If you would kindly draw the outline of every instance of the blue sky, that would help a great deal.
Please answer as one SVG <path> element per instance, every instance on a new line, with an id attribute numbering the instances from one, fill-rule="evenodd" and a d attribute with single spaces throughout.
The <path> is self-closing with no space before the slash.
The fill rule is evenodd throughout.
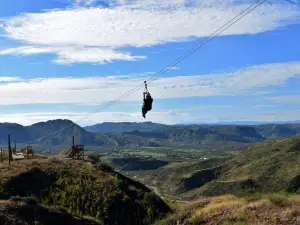
<path id="1" fill-rule="evenodd" d="M 148 79 L 191 48 L 199 44 L 209 35 L 250 5 L 254 1 L 208 0 L 195 0 L 191 1 L 177 0 L 152 1 L 148 0 L 131 1 L 123 0 L 104 1 L 86 0 L 27 0 L 11 0 L 0 2 L 0 122 L 14 122 L 26 125 L 51 119 L 64 118 L 86 125 L 108 121 L 145 121 L 141 116 L 142 90 L 138 91 L 108 108 L 102 109 L 103 104 L 115 99 Z M 146 121 L 158 122 L 171 124 L 178 123 L 195 123 L 245 121 L 270 122 L 300 120 L 300 48 L 299 44 L 300 28 L 300 1 L 275 1 L 269 0 L 191 56 L 149 85 L 149 89 L 154 99 L 153 111 L 149 112 Z M 96 112 L 87 117 L 89 112 Z"/>

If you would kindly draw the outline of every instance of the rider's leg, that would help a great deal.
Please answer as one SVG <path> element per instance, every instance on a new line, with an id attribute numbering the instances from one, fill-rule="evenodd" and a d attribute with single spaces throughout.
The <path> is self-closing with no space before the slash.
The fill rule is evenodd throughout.
<path id="1" fill-rule="evenodd" d="M 147 112 L 147 109 L 144 107 L 143 106 L 142 111 L 142 112 L 144 119 Z"/>

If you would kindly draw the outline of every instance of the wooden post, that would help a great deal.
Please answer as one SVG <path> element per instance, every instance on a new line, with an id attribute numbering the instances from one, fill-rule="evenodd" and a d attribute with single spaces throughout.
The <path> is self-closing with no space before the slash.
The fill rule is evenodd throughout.
<path id="1" fill-rule="evenodd" d="M 1 147 L 1 162 L 3 162 L 3 149 Z"/>
<path id="2" fill-rule="evenodd" d="M 72 146 L 75 146 L 75 136 L 73 136 L 72 141 Z"/>
<path id="3" fill-rule="evenodd" d="M 84 147 L 83 149 L 83 162 L 84 160 Z"/>
<path id="4" fill-rule="evenodd" d="M 10 135 L 8 135 L 8 149 L 9 157 L 8 155 L 9 161 L 9 166 L 11 164 L 12 158 L 11 141 L 10 143 Z"/>
<path id="5" fill-rule="evenodd" d="M 16 154 L 16 141 L 14 141 L 14 154 Z"/>

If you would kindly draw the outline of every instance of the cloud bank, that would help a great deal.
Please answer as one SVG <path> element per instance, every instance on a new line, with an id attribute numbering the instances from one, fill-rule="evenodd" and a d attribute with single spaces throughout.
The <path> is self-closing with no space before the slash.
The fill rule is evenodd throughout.
<path id="1" fill-rule="evenodd" d="M 167 124 L 190 123 L 202 123 L 233 122 L 239 122 L 250 121 L 263 123 L 270 122 L 276 122 L 295 121 L 299 120 L 299 114 L 300 110 L 299 110 L 269 111 L 250 113 L 246 111 L 242 115 L 238 114 L 232 114 L 232 112 L 224 112 L 220 115 L 219 111 L 207 111 L 196 115 L 189 112 L 177 112 L 173 111 L 151 112 L 146 120 L 147 122 L 148 118 L 152 122 Z M 30 125 L 34 123 L 56 119 L 69 119 L 82 126 L 91 125 L 104 122 L 146 122 L 142 117 L 140 112 L 125 113 L 121 112 L 103 112 L 92 114 L 88 118 L 84 119 L 88 112 L 84 113 L 59 113 L 55 112 L 41 113 L 37 112 L 35 113 L 26 113 L 4 114 L 0 114 L 0 122 L 7 122 L 18 123 L 24 125 Z"/>
<path id="2" fill-rule="evenodd" d="M 116 99 L 125 93 L 142 84 L 145 79 L 145 75 L 137 76 L 123 75 L 125 76 L 117 76 L 75 78 L 71 77 L 61 78 L 37 78 L 26 80 L 16 77 L 9 77 L 3 78 L 4 82 L 0 82 L 0 105 L 26 104 L 45 103 L 69 103 L 93 105 L 100 104 Z M 253 94 L 263 92 L 266 87 L 284 85 L 287 80 L 300 76 L 300 62 L 290 62 L 288 63 L 279 63 L 259 65 L 245 68 L 241 70 L 230 73 L 222 74 L 183 76 L 161 78 L 148 85 L 149 90 L 155 99 L 183 98 L 190 97 L 225 96 Z M 141 101 L 142 97 L 142 88 L 140 90 L 126 97 L 121 101 Z"/>
<path id="3" fill-rule="evenodd" d="M 250 1 L 212 0 L 201 1 L 165 0 L 160 1 L 148 0 L 131 1 L 121 0 L 107 2 L 109 7 L 78 7 L 71 9 L 50 11 L 39 13 L 30 13 L 11 18 L 5 19 L 2 29 L 6 37 L 24 44 L 20 47 L 0 50 L 0 54 L 15 54 L 24 55 L 48 53 L 56 55 L 55 62 L 63 64 L 76 63 L 103 63 L 118 60 L 137 60 L 146 58 L 146 56 L 136 56 L 129 52 L 123 52 L 122 47 L 145 47 L 172 42 L 179 42 L 201 37 L 205 37 L 209 35 L 250 5 Z M 290 24 L 299 22 L 300 10 L 295 5 L 277 2 L 273 4 L 264 4 L 248 15 L 223 33 L 222 35 L 231 35 L 254 34 L 272 30 Z M 79 5 L 88 6 L 96 1 L 88 1 L 76 0 Z"/>

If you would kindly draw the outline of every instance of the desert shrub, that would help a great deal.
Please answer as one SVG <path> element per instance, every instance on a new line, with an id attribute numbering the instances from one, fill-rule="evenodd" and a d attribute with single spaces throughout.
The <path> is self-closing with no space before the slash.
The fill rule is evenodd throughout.
<path id="1" fill-rule="evenodd" d="M 104 172 L 114 172 L 114 171 L 111 167 L 104 163 L 100 162 L 96 164 L 96 168 L 99 170 L 102 170 Z"/>
<path id="2" fill-rule="evenodd" d="M 170 215 L 165 218 L 165 219 L 157 221 L 154 225 L 176 225 L 177 223 L 176 216 L 174 215 Z"/>
<path id="3" fill-rule="evenodd" d="M 274 204 L 279 206 L 283 206 L 288 204 L 288 201 L 287 196 L 281 193 L 273 193 L 275 194 L 270 194 L 268 198 L 269 198 L 270 201 Z"/>
<path id="4" fill-rule="evenodd" d="M 202 214 L 198 214 L 193 216 L 189 219 L 189 222 L 193 225 L 197 225 L 204 224 L 204 215 Z"/>

